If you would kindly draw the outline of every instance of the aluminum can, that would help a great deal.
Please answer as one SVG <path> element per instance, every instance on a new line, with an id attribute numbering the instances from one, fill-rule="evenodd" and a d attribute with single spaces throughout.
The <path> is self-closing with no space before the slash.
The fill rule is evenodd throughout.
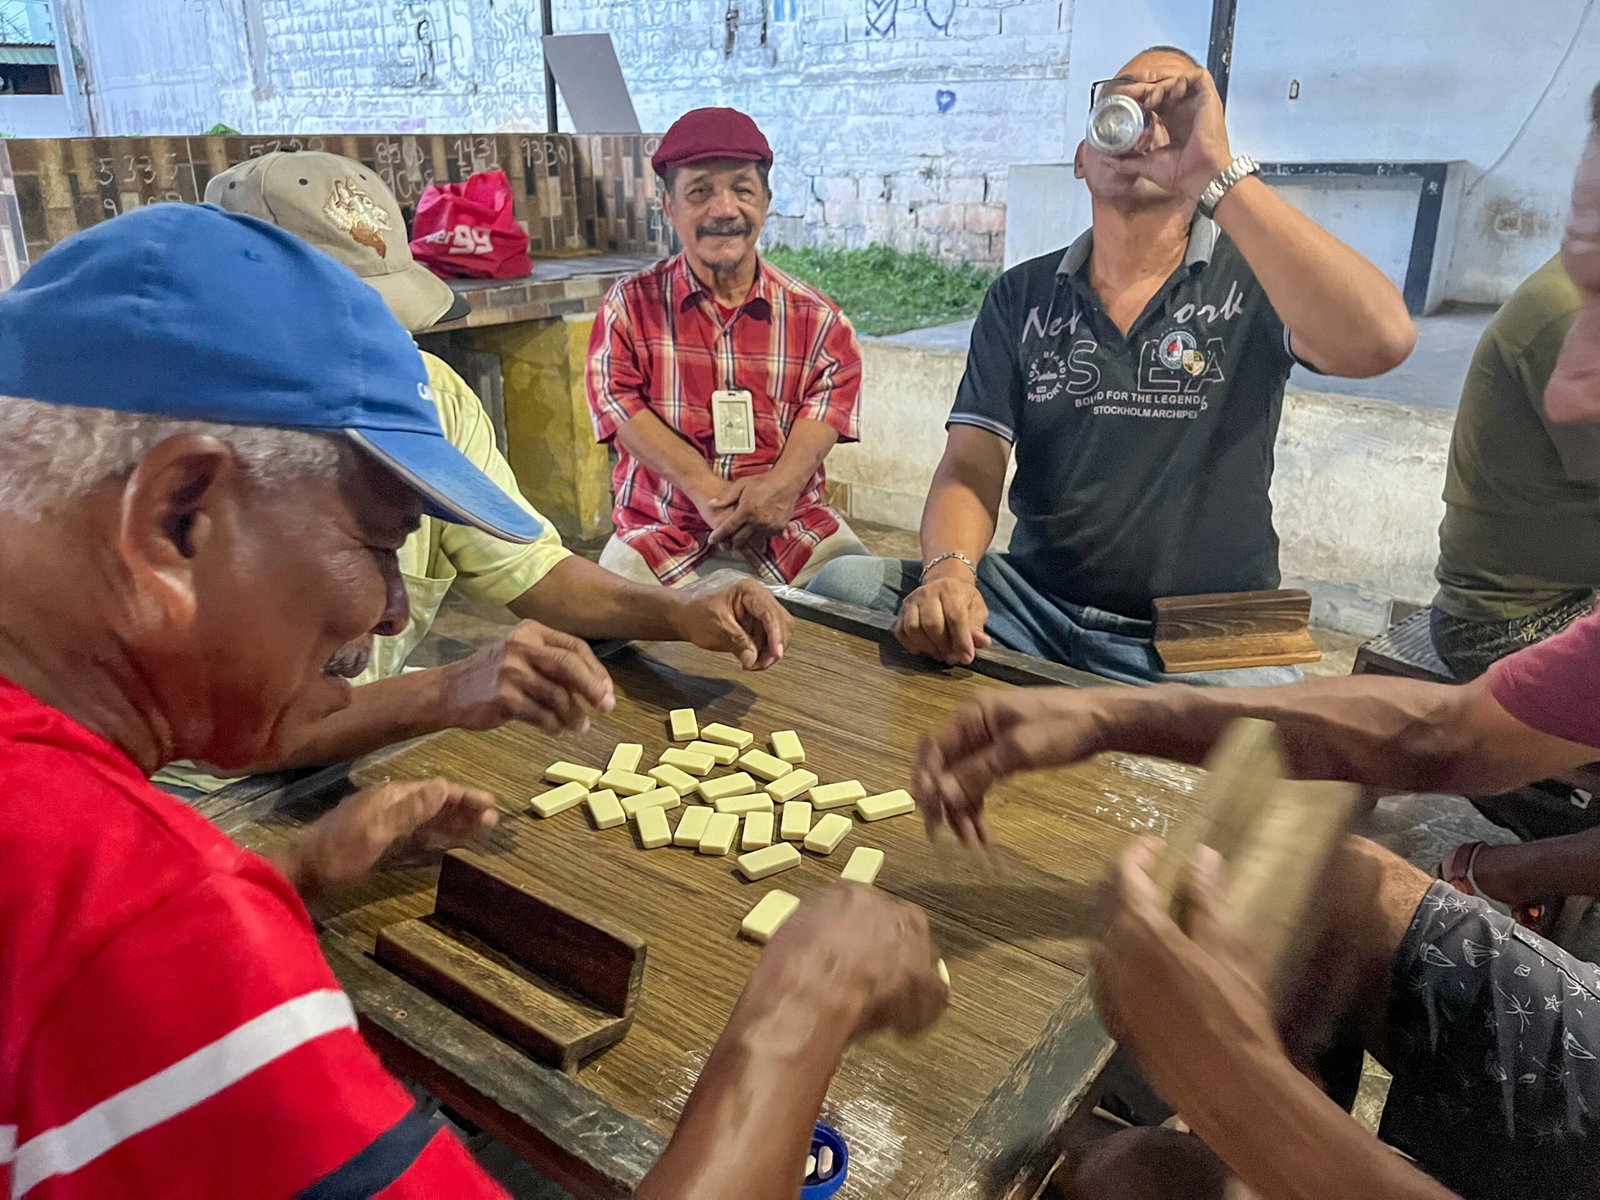
<path id="1" fill-rule="evenodd" d="M 1153 118 L 1132 98 L 1118 93 L 1102 97 L 1092 108 L 1087 121 L 1086 140 L 1095 149 L 1110 156 L 1122 157 L 1132 153 L 1153 124 Z"/>

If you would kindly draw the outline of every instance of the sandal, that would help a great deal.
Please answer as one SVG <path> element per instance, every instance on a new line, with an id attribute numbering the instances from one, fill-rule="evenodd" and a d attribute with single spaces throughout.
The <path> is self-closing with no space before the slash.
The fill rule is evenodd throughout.
<path id="1" fill-rule="evenodd" d="M 1477 885 L 1473 871 L 1477 856 L 1486 844 L 1480 841 L 1460 844 L 1438 864 L 1435 875 L 1466 895 L 1491 899 Z M 1559 903 L 1552 901 L 1509 904 L 1512 917 L 1519 924 L 1543 936 L 1559 911 Z"/>

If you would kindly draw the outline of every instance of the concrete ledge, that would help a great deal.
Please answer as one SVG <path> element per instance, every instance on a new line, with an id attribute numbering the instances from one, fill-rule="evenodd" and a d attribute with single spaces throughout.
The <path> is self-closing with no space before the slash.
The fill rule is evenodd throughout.
<path id="1" fill-rule="evenodd" d="M 1453 413 L 1293 388 L 1286 393 L 1272 494 L 1286 586 L 1304 586 L 1313 595 L 1313 620 L 1320 626 L 1358 635 L 1381 632 L 1391 597 L 1425 603 L 1432 595 L 1442 489 Z M 863 338 L 864 381 L 861 443 L 837 448 L 829 458 L 830 479 L 849 486 L 850 516 L 915 530 L 926 492 L 945 443 L 943 423 L 963 370 L 966 347 L 949 337 L 906 337 L 890 339 Z M 1008 512 L 1003 515 L 998 545 L 1007 545 L 1013 523 Z"/>

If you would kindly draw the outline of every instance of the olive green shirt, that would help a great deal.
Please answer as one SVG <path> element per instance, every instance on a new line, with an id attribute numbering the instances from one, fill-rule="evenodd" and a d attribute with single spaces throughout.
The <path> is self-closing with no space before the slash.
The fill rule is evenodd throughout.
<path id="1" fill-rule="evenodd" d="M 1580 309 L 1579 294 L 1555 258 L 1520 285 L 1485 329 L 1470 366 L 1453 430 L 1444 495 L 1446 513 L 1441 526 L 1435 605 L 1451 616 L 1470 621 L 1501 622 L 1527 616 L 1576 592 L 1600 589 L 1600 424 L 1556 424 L 1545 418 L 1543 395 L 1567 332 Z"/>

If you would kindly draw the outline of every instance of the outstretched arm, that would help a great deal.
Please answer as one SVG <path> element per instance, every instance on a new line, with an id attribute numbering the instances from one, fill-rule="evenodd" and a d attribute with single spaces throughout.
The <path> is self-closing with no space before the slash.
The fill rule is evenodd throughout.
<path id="1" fill-rule="evenodd" d="M 581 557 L 573 556 L 562 561 L 508 606 L 517 615 L 587 639 L 616 638 L 687 641 L 706 650 L 732 653 L 745 669 L 765 669 L 780 660 L 792 634 L 793 619 L 772 594 L 751 579 L 718 589 L 675 589 L 660 585 L 634 583 Z"/>
<path id="2" fill-rule="evenodd" d="M 1236 243 L 1289 332 L 1295 354 L 1324 373 L 1354 377 L 1378 375 L 1402 363 L 1415 345 L 1416 331 L 1400 292 L 1375 265 L 1287 202 L 1254 175 L 1231 188 L 1215 210 L 1214 218 Z M 1111 161 L 1113 171 L 1150 178 L 1197 201 L 1206 187 L 1233 160 L 1221 100 L 1208 71 L 1198 67 L 1185 75 L 1121 85 L 1121 91 L 1161 117 L 1172 137 L 1170 145 Z"/>
<path id="3" fill-rule="evenodd" d="M 768 946 L 687 1102 L 668 1148 L 637 1190 L 638 1200 L 793 1200 L 801 1183 L 811 1133 L 829 1084 L 850 1042 L 883 1029 L 908 1037 L 929 1028 L 943 1012 L 949 996 L 936 968 L 938 960 L 922 911 L 862 885 L 843 884 L 797 911 Z"/>
<path id="4" fill-rule="evenodd" d="M 1069 765 L 1106 750 L 1148 754 L 1199 764 L 1228 723 L 1243 716 L 1276 722 L 1291 773 L 1303 778 L 1345 780 L 1394 790 L 1490 794 L 1574 769 L 1596 758 L 1596 749 L 1536 731 L 1514 718 L 1493 698 L 1487 678 L 1456 686 L 1377 676 L 1355 676 L 1269 688 L 1206 689 L 1177 684 L 1145 688 L 1071 688 L 998 691 L 963 709 L 924 739 L 914 771 L 914 787 L 930 827 L 948 821 L 960 837 L 982 837 L 982 797 L 997 780 L 1021 770 Z"/>

